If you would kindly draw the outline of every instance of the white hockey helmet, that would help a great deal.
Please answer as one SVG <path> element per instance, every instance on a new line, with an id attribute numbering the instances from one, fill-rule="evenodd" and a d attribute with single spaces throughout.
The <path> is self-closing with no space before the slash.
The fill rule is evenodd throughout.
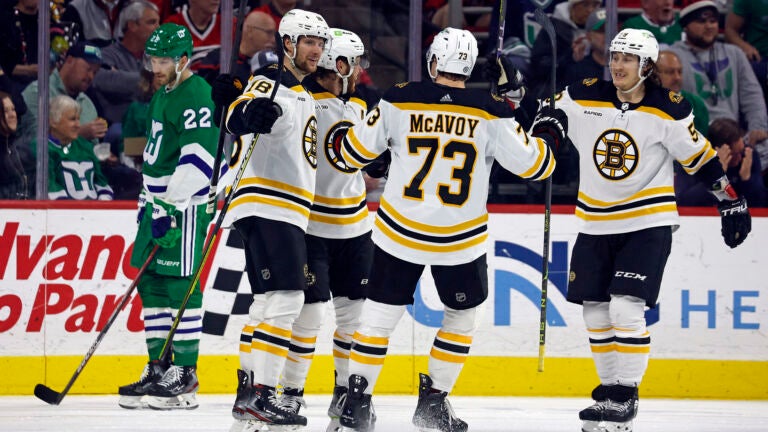
<path id="1" fill-rule="evenodd" d="M 432 76 L 431 67 L 431 62 L 433 58 L 437 61 L 437 71 L 456 74 L 466 76 L 470 76 L 478 55 L 478 47 L 476 39 L 470 31 L 447 27 L 435 36 L 427 52 L 426 57 L 428 70 L 431 78 L 435 80 L 436 76 Z"/>
<path id="2" fill-rule="evenodd" d="M 639 76 L 643 78 L 643 70 L 646 66 L 649 60 L 656 62 L 658 58 L 659 50 L 659 46 L 657 41 L 653 34 L 648 30 L 636 29 L 624 29 L 617 34 L 611 42 L 609 52 L 618 52 L 637 55 L 639 58 Z"/>
<path id="3" fill-rule="evenodd" d="M 295 46 L 300 36 L 312 36 L 324 39 L 328 41 L 330 36 L 328 24 L 322 16 L 316 13 L 307 11 L 300 9 L 293 9 L 285 13 L 280 22 L 278 31 L 281 37 L 288 36 Z"/>
<path id="4" fill-rule="evenodd" d="M 358 35 L 353 32 L 347 30 L 336 28 L 331 28 L 330 31 L 331 38 L 324 51 L 319 63 L 320 67 L 340 73 L 336 66 L 336 61 L 339 57 L 343 57 L 351 67 L 358 66 L 365 67 L 362 63 L 368 63 L 362 57 L 365 53 L 364 44 Z"/>

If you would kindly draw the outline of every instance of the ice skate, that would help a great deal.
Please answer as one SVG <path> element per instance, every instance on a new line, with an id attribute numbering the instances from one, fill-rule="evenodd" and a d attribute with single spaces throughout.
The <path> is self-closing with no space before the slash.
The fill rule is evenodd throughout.
<path id="1" fill-rule="evenodd" d="M 246 421 L 247 417 L 245 413 L 245 407 L 251 396 L 251 391 L 252 387 L 249 373 L 241 369 L 237 369 L 238 383 L 236 397 L 232 410 L 232 416 L 237 420 Z"/>
<path id="2" fill-rule="evenodd" d="M 303 389 L 285 387 L 278 401 L 282 408 L 294 414 L 298 415 L 300 410 L 303 406 L 305 409 L 307 405 L 303 397 Z"/>
<path id="3" fill-rule="evenodd" d="M 608 403 L 603 414 L 605 432 L 631 432 L 633 429 L 633 420 L 637 414 L 639 402 L 637 387 L 633 387 L 620 385 L 611 386 L 608 396 Z"/>
<path id="4" fill-rule="evenodd" d="M 307 418 L 286 409 L 281 405 L 276 393 L 275 388 L 263 385 L 257 385 L 252 388 L 252 394 L 250 399 L 245 406 L 245 416 L 251 429 L 244 429 L 244 432 L 250 432 L 259 430 L 256 426 L 260 427 L 264 426 L 270 431 L 290 431 L 297 430 L 307 425 Z"/>
<path id="5" fill-rule="evenodd" d="M 605 429 L 600 425 L 603 419 L 603 414 L 608 403 L 607 400 L 607 394 L 609 387 L 601 384 L 596 387 L 592 392 L 592 398 L 596 402 L 592 405 L 579 412 L 579 417 L 582 422 L 582 432 L 604 432 Z"/>
<path id="6" fill-rule="evenodd" d="M 148 390 L 148 404 L 150 408 L 160 410 L 187 409 L 196 409 L 199 405 L 196 399 L 196 393 L 199 387 L 195 366 L 182 366 L 172 365 L 165 373 L 160 381 L 152 386 Z"/>
<path id="7" fill-rule="evenodd" d="M 162 378 L 168 366 L 159 360 L 154 360 L 147 363 L 144 368 L 140 379 L 136 382 L 123 386 L 119 387 L 118 392 L 120 396 L 118 403 L 120 407 L 128 409 L 144 408 L 148 407 L 146 401 L 141 400 L 147 395 L 147 391 L 151 385 L 159 382 Z"/>
<path id="8" fill-rule="evenodd" d="M 351 375 L 349 378 L 349 386 L 347 394 L 342 406 L 341 414 L 339 419 L 341 427 L 339 431 L 346 432 L 370 432 L 374 431 L 376 416 L 373 408 L 371 395 L 363 393 L 368 386 L 367 379 L 359 375 Z"/>
<path id="9" fill-rule="evenodd" d="M 326 432 L 339 432 L 341 428 L 339 419 L 341 415 L 343 405 L 347 395 L 347 387 L 335 385 L 334 389 L 332 399 L 329 407 L 327 413 L 330 419 Z"/>
<path id="10" fill-rule="evenodd" d="M 455 416 L 452 408 L 447 398 L 448 393 L 432 389 L 432 380 L 427 374 L 420 374 L 419 396 L 416 409 L 411 422 L 422 432 L 466 432 L 468 428 L 467 423 Z"/>

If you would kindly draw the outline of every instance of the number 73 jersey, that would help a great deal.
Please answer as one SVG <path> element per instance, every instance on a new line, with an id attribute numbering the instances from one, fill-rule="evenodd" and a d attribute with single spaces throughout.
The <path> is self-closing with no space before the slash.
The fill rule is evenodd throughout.
<path id="1" fill-rule="evenodd" d="M 549 177 L 556 166 L 553 155 L 543 140 L 531 137 L 514 119 L 512 108 L 502 99 L 492 97 L 488 91 L 448 87 L 430 82 L 413 82 L 396 85 L 386 93 L 376 108 L 369 112 L 365 120 L 349 130 L 343 141 L 342 157 L 349 166 L 361 168 L 389 148 L 392 156 L 391 166 L 374 225 L 373 240 L 380 248 L 399 258 L 413 263 L 449 265 L 470 262 L 487 252 L 487 216 L 486 206 L 490 173 L 494 159 L 511 172 L 523 178 L 537 180 Z"/>

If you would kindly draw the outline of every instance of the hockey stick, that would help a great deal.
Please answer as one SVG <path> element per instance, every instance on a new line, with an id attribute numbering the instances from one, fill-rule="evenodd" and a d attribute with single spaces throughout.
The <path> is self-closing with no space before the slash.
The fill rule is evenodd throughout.
<path id="1" fill-rule="evenodd" d="M 552 178 L 550 175 L 545 181 L 545 197 L 544 230 L 541 291 L 539 338 L 538 372 L 543 372 L 544 368 L 544 361 L 546 334 L 547 318 L 546 314 L 547 304 L 548 273 L 549 263 L 549 255 L 551 207 L 552 185 Z M 556 71 L 557 62 L 556 35 L 552 22 L 542 10 L 541 8 L 536 8 L 535 13 L 535 20 L 540 24 L 542 28 L 548 35 L 551 43 L 552 57 L 552 64 L 550 80 L 550 94 L 549 101 L 551 109 L 555 109 Z"/>
<path id="2" fill-rule="evenodd" d="M 89 349 L 78 367 L 63 390 L 64 391 L 58 392 L 43 384 L 37 384 L 34 389 L 34 395 L 45 402 L 52 405 L 59 405 L 83 370 L 86 365 L 94 353 L 121 310 L 125 307 L 129 300 L 140 279 L 154 257 L 160 246 L 155 245 L 151 251 L 148 257 L 139 270 L 136 276 L 126 291 L 121 301 L 112 313 L 104 327 L 99 333 L 95 341 Z"/>
<path id="3" fill-rule="evenodd" d="M 497 61 L 500 57 L 502 53 L 504 38 L 506 8 L 507 0 L 499 0 L 499 7 L 498 11 L 499 15 L 498 22 L 498 39 L 497 48 L 495 53 L 495 57 Z M 496 96 L 497 93 L 497 82 L 491 81 L 491 93 Z"/>
<path id="4" fill-rule="evenodd" d="M 208 196 L 206 211 L 209 215 L 215 212 L 217 192 L 219 179 L 219 171 L 221 168 L 221 161 L 223 157 L 224 145 L 226 134 L 225 121 L 227 112 L 223 108 L 219 122 L 219 133 L 217 149 L 216 153 Z M 239 54 L 239 46 L 241 42 L 244 22 L 245 9 L 247 0 L 240 0 L 239 5 L 237 19 L 237 26 L 230 61 L 229 73 L 232 73 L 236 64 Z"/>
<path id="5" fill-rule="evenodd" d="M 178 311 L 166 338 L 159 358 L 171 361 L 170 353 L 173 337 L 177 331 L 189 300 L 200 278 L 205 264 L 209 256 L 222 225 L 229 206 L 234 198 L 235 193 L 257 143 L 260 134 L 256 134 L 250 144 L 244 156 L 241 164 L 232 183 L 232 187 L 229 193 L 226 197 L 213 229 L 204 246 L 201 261 L 195 272 L 191 283 L 182 301 Z M 275 38 L 277 43 L 278 65 L 278 72 L 273 89 L 270 95 L 270 100 L 274 100 L 280 84 L 283 69 L 284 51 L 282 40 L 279 33 L 275 31 Z"/>

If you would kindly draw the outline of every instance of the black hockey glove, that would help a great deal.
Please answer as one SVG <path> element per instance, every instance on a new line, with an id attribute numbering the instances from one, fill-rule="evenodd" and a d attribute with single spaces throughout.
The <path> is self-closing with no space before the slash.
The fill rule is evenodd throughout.
<path id="1" fill-rule="evenodd" d="M 751 216 L 748 210 L 746 199 L 742 197 L 731 201 L 726 200 L 719 202 L 718 207 L 721 217 L 721 232 L 725 242 L 729 247 L 734 248 L 742 243 L 751 230 Z"/>
<path id="2" fill-rule="evenodd" d="M 282 110 L 278 104 L 267 98 L 262 97 L 254 99 L 245 104 L 244 113 L 246 127 L 250 132 L 260 134 L 266 134 L 271 133 L 272 128 L 277 119 L 282 115 Z"/>
<path id="3" fill-rule="evenodd" d="M 172 248 L 177 244 L 181 236 L 181 229 L 177 227 L 176 218 L 176 207 L 155 197 L 153 201 L 152 226 L 151 227 L 153 242 L 163 248 Z"/>
<path id="4" fill-rule="evenodd" d="M 236 98 L 242 94 L 243 88 L 243 84 L 240 79 L 229 74 L 221 74 L 217 76 L 212 84 L 211 96 L 215 106 L 214 118 L 218 121 L 221 117 L 222 113 L 227 111 L 228 107 Z"/>
<path id="5" fill-rule="evenodd" d="M 545 105 L 540 108 L 532 125 L 532 135 L 536 137 L 544 138 L 550 145 L 554 145 L 556 150 L 564 144 L 568 129 L 568 120 L 567 116 L 563 110 L 558 108 L 553 109 L 549 105 Z"/>
<path id="6" fill-rule="evenodd" d="M 362 169 L 369 177 L 375 178 L 379 178 L 386 177 L 388 173 L 391 162 L 391 154 L 390 150 L 387 150 Z"/>
<path id="7" fill-rule="evenodd" d="M 483 73 L 485 79 L 497 85 L 497 91 L 498 95 L 507 95 L 512 96 L 517 92 L 522 91 L 522 95 L 518 96 L 520 100 L 524 95 L 524 78 L 520 72 L 506 56 L 502 55 L 497 58 L 494 53 L 487 57 Z M 515 95 L 512 99 L 519 99 Z"/>

